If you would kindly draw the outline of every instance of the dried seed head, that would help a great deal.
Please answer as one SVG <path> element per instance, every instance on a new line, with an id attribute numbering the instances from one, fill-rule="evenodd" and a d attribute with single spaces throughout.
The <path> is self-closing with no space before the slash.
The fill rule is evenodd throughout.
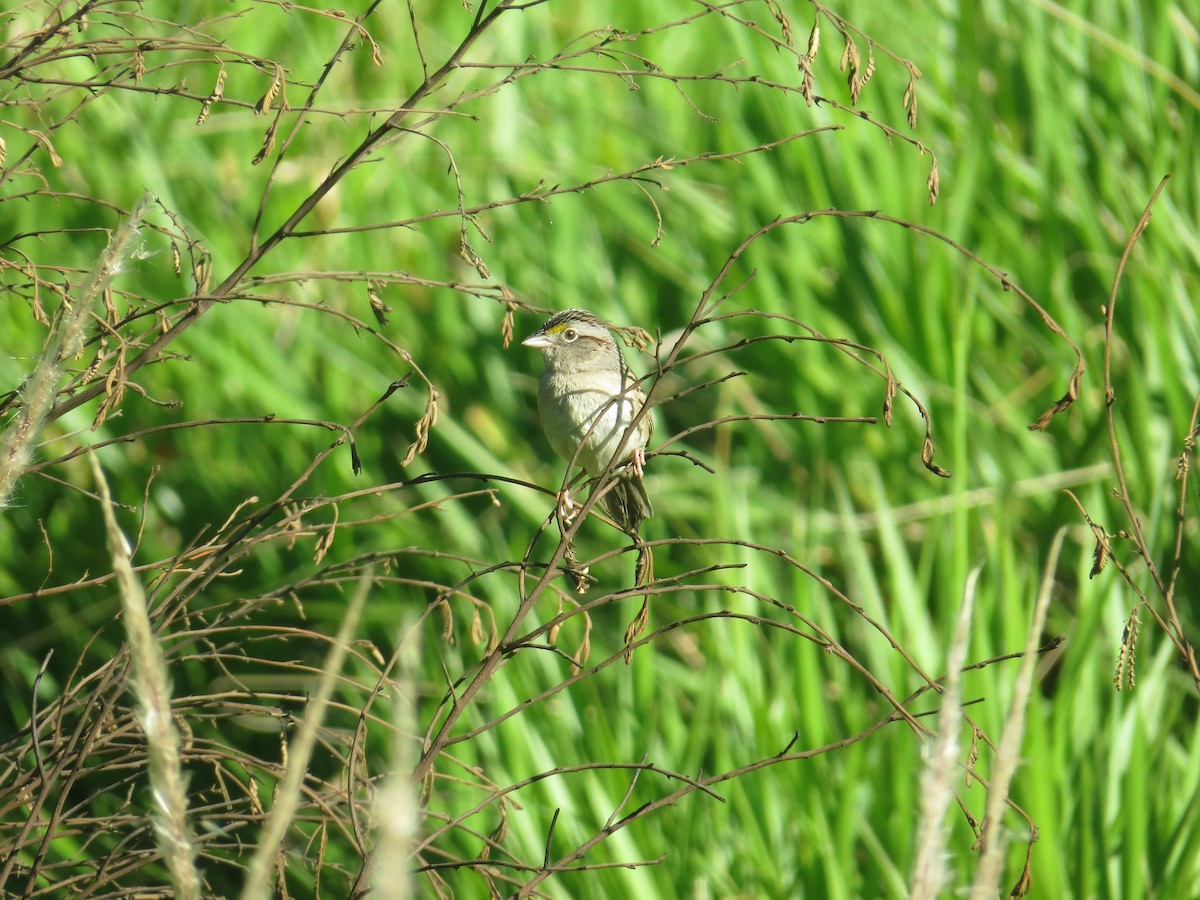
<path id="1" fill-rule="evenodd" d="M 809 37 L 807 53 L 806 55 L 809 61 L 814 60 L 820 48 L 820 39 L 819 16 L 814 18 L 814 24 Z"/>
<path id="2" fill-rule="evenodd" d="M 207 99 L 203 102 L 201 111 L 196 121 L 196 125 L 202 125 L 207 120 L 213 104 L 221 99 L 223 95 L 225 81 L 227 74 L 223 66 L 219 70 L 214 88 Z"/>

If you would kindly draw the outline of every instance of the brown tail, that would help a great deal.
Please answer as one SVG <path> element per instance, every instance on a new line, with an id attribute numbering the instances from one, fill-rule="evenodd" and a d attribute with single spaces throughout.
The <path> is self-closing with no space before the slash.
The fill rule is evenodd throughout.
<path id="1" fill-rule="evenodd" d="M 642 478 L 627 470 L 618 475 L 615 485 L 603 498 L 606 511 L 609 515 L 623 530 L 632 535 L 636 535 L 643 520 L 653 515 L 653 509 L 647 494 Z"/>

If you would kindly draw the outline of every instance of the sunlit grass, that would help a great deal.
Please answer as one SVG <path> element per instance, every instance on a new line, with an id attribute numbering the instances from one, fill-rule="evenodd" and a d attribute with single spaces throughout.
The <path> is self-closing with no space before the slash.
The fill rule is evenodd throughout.
<path id="1" fill-rule="evenodd" d="M 980 566 L 968 662 L 1021 651 L 1053 534 L 1068 525 L 1045 635 L 1067 638 L 1036 681 L 1011 796 L 1038 826 L 1033 862 L 1034 896 L 1183 896 L 1200 877 L 1196 695 L 1173 649 L 1145 614 L 1134 691 L 1112 689 L 1123 624 L 1136 599 L 1111 568 L 1090 579 L 1092 537 L 1060 490 L 1068 485 L 1110 533 L 1127 526 L 1113 497 L 1102 382 L 1104 305 L 1124 243 L 1161 176 L 1173 175 L 1121 283 L 1113 351 L 1117 413 L 1129 487 L 1153 550 L 1169 560 L 1178 493 L 1173 476 L 1198 384 L 1196 107 L 1175 86 L 1137 62 L 1145 57 L 1195 84 L 1197 61 L 1178 8 L 1072 3 L 1069 9 L 1117 41 L 1103 42 L 1046 3 L 995 2 L 837 10 L 921 68 L 918 138 L 938 155 L 942 196 L 928 207 L 929 157 L 848 114 L 754 85 L 672 84 L 548 71 L 472 102 L 430 131 L 453 150 L 467 205 L 671 158 L 728 152 L 827 124 L 846 126 L 731 162 L 703 161 L 653 172 L 644 193 L 628 181 L 482 213 L 470 239 L 497 281 L 536 307 L 584 306 L 613 321 L 673 336 L 733 248 L 774 217 L 827 208 L 872 209 L 936 229 L 1003 271 L 1044 305 L 1082 349 L 1089 368 L 1078 403 L 1042 433 L 1025 427 L 1065 391 L 1074 357 L 1017 296 L 948 245 L 878 220 L 823 218 L 778 229 L 754 245 L 731 274 L 726 307 L 785 313 L 827 334 L 877 348 L 929 410 L 943 481 L 920 466 L 921 418 L 898 398 L 893 427 L 802 422 L 740 423 L 698 434 L 684 446 L 717 473 L 665 455 L 649 463 L 655 508 L 646 539 L 725 537 L 782 549 L 832 583 L 888 629 L 927 674 L 941 677 L 968 573 Z M 889 712 L 866 679 L 820 647 L 780 631 L 720 617 L 683 627 L 450 751 L 464 766 L 438 765 L 438 775 L 501 785 L 590 761 L 646 762 L 694 777 L 841 740 Z M 923 746 L 903 724 L 891 724 L 859 744 L 743 776 L 653 813 L 599 844 L 580 863 L 664 862 L 557 875 L 540 885 L 553 897 L 905 896 L 916 847 Z M 400 468 L 427 395 L 415 379 L 354 437 L 365 469 L 355 477 L 344 446 L 323 462 L 302 495 L 333 495 L 437 472 L 495 472 L 555 489 L 563 474 L 536 422 L 536 353 L 500 343 L 501 304 L 442 287 L 382 287 L 391 323 L 377 325 L 361 283 L 311 281 L 277 289 L 280 296 L 360 318 L 408 352 L 441 393 L 441 420 L 422 456 Z M 135 379 L 165 409 L 133 395 L 93 439 L 183 420 L 264 416 L 349 423 L 405 373 L 395 354 L 343 316 L 254 300 L 264 289 L 215 307 L 170 349 L 188 357 L 144 368 Z M 212 251 L 215 283 L 244 255 L 267 166 L 250 167 L 268 119 L 220 107 L 202 127 L 186 104 L 125 94 L 54 139 L 67 167 L 50 178 L 128 207 L 149 189 Z M 338 434 L 310 426 L 221 425 L 168 433 L 104 451 L 117 501 L 137 506 L 155 467 L 135 564 L 170 558 L 252 496 L 272 499 Z M 673 370 L 670 393 L 739 368 L 745 375 L 660 409 L 658 439 L 714 416 L 753 412 L 880 417 L 884 383 L 824 344 L 764 342 Z M 321 565 L 418 546 L 485 562 L 520 558 L 554 497 L 503 483 L 490 498 L 444 499 L 479 483 L 426 483 L 341 504 L 342 524 L 442 500 L 441 506 L 338 531 Z M 747 547 L 675 545 L 656 554 L 658 578 L 717 563 L 747 566 L 706 576 L 705 583 L 746 586 L 801 610 L 902 697 L 922 684 L 889 643 L 809 576 Z M 6 596 L 104 571 L 89 498 L 28 475 L 5 516 L 0 581 Z M 0 659 L 14 688 L 7 731 L 24 728 L 40 661 L 56 649 L 39 694 L 48 703 L 77 660 L 112 656 L 123 638 L 115 627 L 88 641 L 116 607 L 107 589 L 29 601 L 0 607 L 14 638 Z M 450 217 L 405 229 L 289 239 L 255 272 L 402 270 L 436 281 L 482 282 L 458 253 L 458 222 Z M 304 230 L 396 220 L 458 203 L 445 149 L 411 137 L 381 149 L 315 210 Z M 521 861 L 554 860 L 600 831 L 621 804 L 633 774 L 600 770 L 546 779 L 514 795 L 502 843 Z M 473 60 L 520 62 L 589 29 L 695 14 L 613 2 L 600 8 L 544 6 L 513 15 L 470 55 Z M 705 73 L 733 63 L 795 83 L 795 64 L 758 41 L 711 23 L 647 41 L 645 52 L 672 68 Z M 395 105 L 420 71 L 406 27 L 379 21 L 384 68 L 360 46 L 335 76 L 338 107 Z M 362 136 L 362 125 L 329 116 L 303 131 L 279 175 L 263 225 L 273 228 Z M 192 602 L 197 614 L 290 584 L 317 571 L 313 533 L 263 546 Z M 471 635 L 472 605 L 454 602 L 450 644 L 435 612 L 423 627 L 417 718 L 423 732 L 448 684 L 487 652 Z M 228 42 L 296 66 L 295 78 L 313 80 L 345 25 L 290 14 L 286 40 L 250 14 L 224 25 Z M 571 675 L 562 656 L 525 650 L 506 661 L 457 728 L 471 730 Z M 421 613 L 438 591 L 397 582 L 372 589 L 360 634 L 390 655 L 398 621 Z M 967 714 L 998 738 L 1018 667 L 1016 659 L 963 675 Z M 654 598 L 649 629 L 705 611 L 783 617 L 747 595 L 694 590 Z M 7 391 L 30 373 L 44 331 L 17 300 L 0 305 L 0 331 L 13 336 L 0 378 Z M 65 200 L 6 204 L 2 240 L 41 223 L 114 227 L 116 220 Z M 862 106 L 904 134 L 904 71 L 880 55 Z M 327 596 L 273 605 L 261 620 L 334 634 L 344 609 Z M 591 663 L 618 654 L 639 601 L 627 598 L 592 612 Z M 147 233 L 148 256 L 130 275 L 164 303 L 191 290 L 171 272 L 167 241 Z M 429 59 L 445 54 L 465 25 L 462 5 L 416 6 Z M 954 808 L 946 822 L 951 885 L 971 883 L 974 833 Z M 519 606 L 515 575 L 497 572 L 469 587 L 503 624 Z M 395 576 L 454 584 L 471 566 L 412 554 L 396 561 Z M 825 26 L 816 91 L 846 103 L 837 34 Z M 443 846 L 472 859 L 501 820 L 493 804 Z M 784 327 L 744 318 L 701 328 L 694 350 Z M 468 807 L 491 788 L 443 780 L 428 801 L 438 811 Z M 593 596 L 630 586 L 634 560 L 627 554 L 595 567 Z M 85 271 L 107 240 L 97 232 L 62 243 L 59 264 Z M 644 771 L 618 817 L 680 786 Z M 578 539 L 581 560 L 620 546 L 616 532 L 587 524 Z M 175 696 L 208 692 L 212 669 L 174 665 Z M 1023 863 L 1024 822 L 1009 812 L 1012 845 L 1001 887 L 1007 894 Z M 478 871 L 443 874 L 458 897 L 489 896 Z M 253 104 L 270 80 L 239 71 L 226 93 Z M 954 786 L 974 816 L 983 815 L 985 790 L 959 773 Z M 93 406 L 54 424 L 45 439 L 88 427 Z M 565 623 L 557 645 L 572 653 L 584 636 L 580 618 Z M 261 649 L 265 656 L 320 658 L 305 644 Z M 376 731 L 365 747 L 374 768 L 392 756 Z M 292 889 L 300 897 L 311 859 L 296 851 Z M 1182 591 L 1198 574 L 1190 539 L 1183 552 Z M 211 89 L 210 66 L 186 70 L 195 91 Z M 55 468 L 56 477 L 84 484 L 80 461 Z M 803 43 L 812 10 L 787 10 Z M 531 616 L 542 623 L 559 612 L 547 594 Z M 534 330 L 539 315 L 517 314 L 516 338 Z M 74 446 L 62 438 L 41 451 L 50 460 Z M 486 71 L 462 71 L 455 84 L 481 84 Z M 329 852 L 353 869 L 349 840 Z M 631 364 L 647 373 L 654 359 L 629 350 Z M 331 523 L 325 509 L 303 520 L 308 529 Z M 985 746 L 976 765 L 986 778 L 993 760 Z M 932 691 L 913 710 L 938 708 Z"/>

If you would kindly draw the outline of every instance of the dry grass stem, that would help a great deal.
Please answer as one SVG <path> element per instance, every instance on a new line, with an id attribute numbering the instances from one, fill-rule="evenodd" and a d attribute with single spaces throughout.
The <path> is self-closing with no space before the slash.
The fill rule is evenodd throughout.
<path id="1" fill-rule="evenodd" d="M 937 897 L 949 881 L 944 819 L 954 798 L 952 785 L 958 769 L 959 733 L 963 723 L 961 674 L 966 661 L 970 640 L 975 591 L 981 569 L 977 567 L 970 572 L 966 583 L 947 662 L 947 676 L 942 687 L 937 736 L 926 746 L 927 756 L 925 769 L 921 777 L 921 806 L 918 824 L 917 852 L 909 892 L 910 900 L 922 900 Z"/>
<path id="2" fill-rule="evenodd" d="M 124 267 L 132 251 L 144 216 L 153 199 L 147 194 L 137 205 L 123 225 L 114 233 L 91 273 L 81 294 L 71 302 L 64 300 L 62 313 L 33 371 L 20 388 L 20 411 L 0 441 L 0 511 L 7 506 L 18 482 L 33 460 L 33 450 L 42 426 L 55 406 L 57 389 L 66 361 L 78 358 L 82 353 L 86 336 L 86 327 L 96 302 Z"/>
<path id="3" fill-rule="evenodd" d="M 321 670 L 316 689 L 306 705 L 299 729 L 288 746 L 284 775 L 275 792 L 259 843 L 249 863 L 242 895 L 243 900 L 265 900 L 273 895 L 271 875 L 277 864 L 277 857 L 287 831 L 291 826 L 300 802 L 313 749 L 318 740 L 326 711 L 340 678 L 347 653 L 373 582 L 373 572 L 367 570 L 360 577 Z"/>
<path id="4" fill-rule="evenodd" d="M 375 850 L 380 859 L 374 875 L 374 896 L 382 900 L 406 900 L 413 895 L 411 863 L 419 837 L 421 812 L 419 797 L 410 776 L 416 761 L 414 736 L 419 732 L 416 703 L 416 681 L 419 665 L 416 629 L 407 622 L 397 629 L 399 649 L 395 676 L 392 681 L 393 695 L 394 723 L 390 772 L 385 775 L 373 805 L 374 833 L 377 839 Z"/>
<path id="5" fill-rule="evenodd" d="M 154 805 L 152 814 L 159 851 L 170 873 L 175 895 L 183 900 L 199 900 L 200 882 L 195 863 L 196 852 L 188 819 L 187 780 L 182 769 L 179 735 L 171 707 L 171 690 L 162 650 L 152 628 L 145 593 L 131 565 L 128 542 L 116 522 L 111 495 L 97 456 L 92 454 L 89 459 L 100 497 L 108 546 L 122 602 L 123 617 L 133 669 L 132 684 L 138 702 L 141 726 L 147 741 L 148 770 Z"/>
<path id="6" fill-rule="evenodd" d="M 971 892 L 971 900 L 983 900 L 996 896 L 1004 865 L 1008 836 L 1003 824 L 1003 815 L 1009 799 L 1009 791 L 1020 760 L 1025 727 L 1025 719 L 1033 687 L 1039 648 L 1055 583 L 1059 557 L 1067 529 L 1062 527 L 1055 535 L 1046 560 L 1035 606 L 1017 676 L 1013 685 L 1013 693 L 1005 723 L 995 755 L 988 790 L 986 812 L 984 820 L 982 851 Z M 1036 832 L 1030 840 L 1036 840 Z"/>

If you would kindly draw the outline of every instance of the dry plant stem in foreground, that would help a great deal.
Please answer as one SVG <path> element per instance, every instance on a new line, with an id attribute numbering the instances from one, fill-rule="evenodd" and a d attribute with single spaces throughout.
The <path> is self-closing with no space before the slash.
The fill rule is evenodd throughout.
<path id="1" fill-rule="evenodd" d="M 407 900 L 413 893 L 412 869 L 416 846 L 421 834 L 421 803 L 410 776 L 416 761 L 415 744 L 402 736 L 418 733 L 416 680 L 419 669 L 418 634 L 406 618 L 397 629 L 397 675 L 394 679 L 394 736 L 392 740 L 391 771 L 386 775 L 376 797 L 373 813 L 375 825 L 376 849 L 380 861 L 375 871 L 374 896 L 378 900 Z"/>
<path id="2" fill-rule="evenodd" d="M 950 881 L 946 866 L 947 857 L 944 818 L 953 798 L 952 783 L 957 772 L 959 747 L 958 734 L 963 722 L 962 707 L 961 674 L 966 660 L 974 602 L 975 590 L 981 569 L 977 567 L 968 576 L 953 639 L 949 649 L 946 680 L 943 687 L 936 738 L 926 746 L 927 762 L 922 777 L 922 793 L 916 856 L 909 892 L 910 900 L 936 897 Z"/>
<path id="3" fill-rule="evenodd" d="M 100 497 L 109 549 L 118 581 L 133 673 L 132 685 L 138 700 L 141 725 L 145 735 L 154 808 L 155 831 L 163 860 L 170 872 L 176 896 L 185 900 L 199 900 L 201 883 L 195 866 L 195 852 L 191 831 L 187 821 L 188 810 L 186 778 L 182 770 L 179 733 L 175 726 L 170 700 L 170 685 L 162 652 L 151 625 L 145 595 L 130 563 L 128 542 L 116 523 L 111 496 L 97 456 L 93 454 L 89 459 Z"/>
<path id="4" fill-rule="evenodd" d="M 271 812 L 266 821 L 260 841 L 249 865 L 241 900 L 265 900 L 275 894 L 270 880 L 272 872 L 280 861 L 276 859 L 287 831 L 293 824 L 311 757 L 325 714 L 345 660 L 348 646 L 352 639 L 371 587 L 373 573 L 368 570 L 362 577 L 350 600 L 336 636 L 326 658 L 315 693 L 306 705 L 303 721 L 288 750 L 286 773 L 274 796 Z"/>
<path id="5" fill-rule="evenodd" d="M 26 473 L 34 458 L 33 450 L 43 423 L 51 416 L 57 389 L 67 361 L 75 359 L 83 352 L 86 330 L 95 302 L 125 265 L 152 198 L 146 196 L 137 205 L 126 222 L 118 229 L 101 255 L 82 292 L 70 305 L 65 304 L 60 318 L 33 372 L 20 388 L 20 411 L 0 442 L 0 511 L 6 507 L 20 477 Z"/>
<path id="6" fill-rule="evenodd" d="M 999 745 L 996 749 L 991 778 L 988 784 L 987 807 L 983 825 L 982 856 L 976 872 L 971 895 L 972 900 L 985 900 L 996 895 L 1002 873 L 1008 834 L 1002 823 L 1002 816 L 1021 755 L 1026 713 L 1032 690 L 1038 651 L 1054 586 L 1058 560 L 1067 529 L 1061 528 L 1055 535 L 1046 561 L 1024 650 L 1014 685 L 1012 698 Z M 1030 851 L 1037 836 L 1036 830 L 1031 834 L 1023 872 L 1011 896 L 1026 896 L 1031 882 Z"/>

